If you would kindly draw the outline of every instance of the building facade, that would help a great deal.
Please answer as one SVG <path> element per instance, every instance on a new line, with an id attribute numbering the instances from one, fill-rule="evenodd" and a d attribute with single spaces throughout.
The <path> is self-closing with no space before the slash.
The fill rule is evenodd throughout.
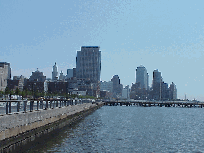
<path id="1" fill-rule="evenodd" d="M 103 91 L 108 91 L 112 93 L 113 91 L 113 82 L 111 81 L 106 82 L 108 81 L 101 81 L 100 84 L 100 90 Z"/>
<path id="2" fill-rule="evenodd" d="M 81 49 L 81 51 L 77 51 L 76 64 L 76 73 L 77 79 L 92 80 L 90 81 L 94 83 L 98 83 L 100 81 L 101 65 L 101 51 L 99 51 L 100 47 L 98 46 L 82 46 Z"/>
<path id="3" fill-rule="evenodd" d="M 157 70 L 159 69 L 153 71 L 153 86 L 152 84 L 153 90 L 153 99 L 160 100 L 161 100 L 161 96 L 162 94 L 161 95 L 162 91 L 162 79 L 161 72 L 160 72 Z"/>
<path id="4" fill-rule="evenodd" d="M 41 82 L 45 82 L 46 78 L 47 77 L 43 75 L 43 72 L 40 72 L 38 69 L 37 67 L 37 69 L 34 73 L 33 71 L 32 74 L 29 79 L 29 81 L 34 81 Z"/>
<path id="5" fill-rule="evenodd" d="M 100 92 L 100 83 L 101 65 L 101 51 L 99 51 L 100 47 L 98 46 L 82 46 L 81 49 L 81 51 L 77 51 L 76 64 L 76 76 L 78 80 L 90 80 L 91 84 L 93 84 L 93 90 L 95 90 L 98 92 L 95 94 L 99 96 Z M 91 95 L 89 96 L 94 96 L 92 95 Z"/>
<path id="6" fill-rule="evenodd" d="M 59 80 L 61 81 L 65 81 L 65 74 L 64 76 L 62 70 L 59 76 Z"/>
<path id="7" fill-rule="evenodd" d="M 170 84 L 169 91 L 169 96 L 170 100 L 176 100 L 177 98 L 177 90 L 176 86 L 172 81 L 172 84 Z"/>
<path id="8" fill-rule="evenodd" d="M 55 81 L 53 82 L 47 82 L 48 87 L 48 91 L 47 92 L 51 94 L 56 94 L 54 93 L 59 94 L 67 94 L 68 92 L 68 82 L 62 81 Z"/>
<path id="9" fill-rule="evenodd" d="M 137 67 L 136 72 L 136 83 L 139 83 L 141 89 L 149 90 L 148 89 L 149 85 L 148 80 L 149 76 L 145 67 L 141 65 L 142 66 Z"/>
<path id="10" fill-rule="evenodd" d="M 120 80 L 118 75 L 114 75 L 112 79 L 111 80 L 113 83 L 113 97 L 116 98 L 120 98 L 122 95 L 123 86 L 124 85 L 120 84 Z"/>
<path id="11" fill-rule="evenodd" d="M 124 89 L 123 87 L 122 94 L 122 98 L 127 99 L 131 98 L 128 96 L 130 96 L 130 92 L 129 85 L 127 85 L 127 87 L 126 85 Z"/>
<path id="12" fill-rule="evenodd" d="M 7 80 L 11 79 L 11 72 L 10 63 L 4 62 L 0 62 L 0 91 L 5 91 L 5 89 L 7 86 Z"/>
<path id="13" fill-rule="evenodd" d="M 67 69 L 67 74 L 66 78 L 69 79 L 75 77 L 76 77 L 76 68 L 72 68 L 74 69 Z"/>
<path id="14" fill-rule="evenodd" d="M 56 62 L 55 61 L 55 65 L 53 67 L 52 77 L 52 81 L 56 81 L 58 78 L 58 74 Z"/>
<path id="15" fill-rule="evenodd" d="M 7 87 L 11 90 L 16 90 L 17 88 L 21 91 L 23 91 L 24 83 L 24 76 L 20 75 L 22 76 L 13 76 L 13 80 L 9 79 L 7 81 Z"/>

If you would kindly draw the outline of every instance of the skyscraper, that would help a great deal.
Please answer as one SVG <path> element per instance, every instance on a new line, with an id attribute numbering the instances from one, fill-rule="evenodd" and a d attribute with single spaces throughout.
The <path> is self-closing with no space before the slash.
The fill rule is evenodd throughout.
<path id="1" fill-rule="evenodd" d="M 118 75 L 114 75 L 112 79 L 111 80 L 113 83 L 113 97 L 118 98 L 122 96 L 123 85 L 121 83 L 120 85 L 120 80 Z"/>
<path id="2" fill-rule="evenodd" d="M 101 51 L 99 51 L 100 46 L 82 46 L 81 49 L 81 51 L 77 51 L 76 64 L 76 73 L 77 79 L 88 80 L 89 80 L 94 83 L 96 83 L 100 82 L 101 64 Z"/>
<path id="3" fill-rule="evenodd" d="M 56 62 L 55 61 L 55 65 L 53 67 L 52 77 L 52 81 L 56 81 L 57 79 L 58 74 Z"/>
<path id="4" fill-rule="evenodd" d="M 94 93 L 93 92 L 89 92 L 92 94 L 98 96 L 100 93 L 100 82 L 101 64 L 101 51 L 99 51 L 100 47 L 98 46 L 82 46 L 81 49 L 81 51 L 77 51 L 76 64 L 76 76 L 78 80 L 81 80 L 88 81 L 91 87 L 94 91 Z M 94 94 L 95 92 L 97 94 Z"/>
<path id="5" fill-rule="evenodd" d="M 176 86 L 172 81 L 172 84 L 170 84 L 169 91 L 170 91 L 169 96 L 170 99 L 172 100 L 176 100 L 177 98 L 177 91 Z"/>
<path id="6" fill-rule="evenodd" d="M 159 69 L 153 71 L 153 99 L 161 100 L 161 94 L 162 86 L 161 88 L 162 84 L 162 81 L 161 72 L 160 72 L 157 70 Z"/>
<path id="7" fill-rule="evenodd" d="M 10 79 L 11 79 L 11 72 L 10 63 L 4 62 L 0 62 L 0 91 L 5 91 L 5 89 L 7 85 L 7 80 Z"/>
<path id="8" fill-rule="evenodd" d="M 136 83 L 138 83 L 140 88 L 143 89 L 148 90 L 149 83 L 148 82 L 148 76 L 149 78 L 147 71 L 145 67 L 141 65 L 142 66 L 137 67 L 136 72 Z"/>

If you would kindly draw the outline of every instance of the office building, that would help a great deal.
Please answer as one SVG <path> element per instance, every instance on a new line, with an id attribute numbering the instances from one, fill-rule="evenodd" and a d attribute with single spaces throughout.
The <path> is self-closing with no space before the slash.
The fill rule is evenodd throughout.
<path id="1" fill-rule="evenodd" d="M 58 78 L 58 74 L 56 62 L 55 61 L 55 65 L 53 67 L 52 77 L 52 81 L 56 81 Z"/>
<path id="2" fill-rule="evenodd" d="M 100 90 L 103 91 L 107 91 L 112 93 L 113 91 L 113 82 L 111 81 L 106 82 L 108 81 L 101 81 L 100 84 Z"/>
<path id="3" fill-rule="evenodd" d="M 153 99 L 160 100 L 161 100 L 162 85 L 162 79 L 161 72 L 160 72 L 157 70 L 159 69 L 153 71 Z"/>
<path id="4" fill-rule="evenodd" d="M 120 80 L 118 75 L 114 75 L 112 79 L 111 80 L 113 83 L 113 97 L 116 98 L 120 98 L 122 95 L 123 86 L 124 85 L 120 84 Z"/>
<path id="5" fill-rule="evenodd" d="M 77 79 L 87 80 L 91 80 L 91 82 L 96 83 L 97 83 L 100 81 L 101 65 L 101 51 L 99 51 L 100 46 L 82 46 L 81 49 L 81 51 L 77 51 L 76 64 L 76 73 Z"/>
<path id="6" fill-rule="evenodd" d="M 10 63 L 4 62 L 0 62 L 0 91 L 5 91 L 5 89 L 7 86 L 7 80 L 11 79 L 11 72 Z"/>
<path id="7" fill-rule="evenodd" d="M 148 90 L 149 85 L 148 80 L 149 76 L 145 67 L 141 65 L 142 66 L 137 67 L 136 72 L 136 83 L 139 83 L 139 88 L 143 89 Z"/>
<path id="8" fill-rule="evenodd" d="M 34 73 L 33 71 L 32 74 L 29 79 L 29 81 L 43 82 L 45 82 L 46 78 L 47 77 L 43 75 L 43 72 L 40 72 L 38 69 L 37 67 L 37 69 Z"/>
<path id="9" fill-rule="evenodd" d="M 75 77 L 76 77 L 76 68 L 72 68 L 74 69 L 67 69 L 67 74 L 66 78 L 69 79 Z"/>
<path id="10" fill-rule="evenodd" d="M 47 92 L 51 94 L 59 93 L 58 94 L 60 93 L 63 94 L 67 94 L 68 92 L 68 82 L 62 81 L 55 81 L 53 82 L 47 82 L 47 87 L 48 85 L 47 89 L 48 88 Z"/>
<path id="11" fill-rule="evenodd" d="M 129 85 L 127 85 L 127 87 L 126 85 L 124 89 L 123 87 L 122 94 L 122 98 L 127 99 L 129 99 L 130 92 Z"/>
<path id="12" fill-rule="evenodd" d="M 93 90 L 97 92 L 97 93 L 95 94 L 99 96 L 100 92 L 100 82 L 101 64 L 101 51 L 99 51 L 100 47 L 98 46 L 82 46 L 81 49 L 81 51 L 77 51 L 76 64 L 76 76 L 78 80 L 89 80 L 90 82 L 93 86 Z"/>
<path id="13" fill-rule="evenodd" d="M 23 91 L 24 83 L 24 76 L 20 75 L 22 76 L 13 76 L 13 80 L 9 79 L 7 81 L 7 87 L 11 90 L 16 90 L 17 88 L 21 91 Z"/>
<path id="14" fill-rule="evenodd" d="M 62 70 L 59 76 L 59 80 L 61 81 L 65 81 L 65 74 L 64 76 Z"/>
<path id="15" fill-rule="evenodd" d="M 177 91 L 176 86 L 172 81 L 172 84 L 170 84 L 169 91 L 169 96 L 170 100 L 176 100 L 177 98 Z"/>

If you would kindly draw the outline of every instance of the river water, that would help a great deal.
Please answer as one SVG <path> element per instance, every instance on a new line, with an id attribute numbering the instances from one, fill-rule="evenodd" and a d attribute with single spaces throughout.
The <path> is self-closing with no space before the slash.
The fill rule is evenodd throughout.
<path id="1" fill-rule="evenodd" d="M 73 126 L 71 127 L 66 127 L 47 136 L 33 142 L 29 149 L 27 147 L 20 151 L 35 152 L 110 152 L 122 152 L 120 153 L 129 152 L 204 152 L 204 108 L 192 108 L 158 107 L 116 106 L 103 106 Z"/>

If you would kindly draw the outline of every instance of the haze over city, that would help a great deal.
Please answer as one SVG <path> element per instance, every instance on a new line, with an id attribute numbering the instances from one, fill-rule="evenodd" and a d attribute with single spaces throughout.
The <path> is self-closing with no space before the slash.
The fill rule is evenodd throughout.
<path id="1" fill-rule="evenodd" d="M 23 0 L 17 2 L 12 0 L 10 1 L 0 1 L 0 21 L 1 25 L 0 34 L 0 62 L 7 62 L 11 63 L 12 75 L 22 75 L 29 77 L 38 67 L 46 76 L 51 78 L 52 72 L 52 67 L 56 61 L 59 70 L 66 74 L 66 69 L 76 67 L 76 52 L 82 46 L 100 46 L 101 54 L 101 80 L 110 81 L 113 75 L 119 75 L 121 82 L 124 86 L 135 83 L 135 69 L 141 64 L 145 66 L 149 75 L 149 86 L 152 82 L 152 76 L 153 70 L 158 69 L 162 74 L 163 80 L 168 83 L 174 82 L 178 90 L 178 98 L 184 99 L 185 93 L 188 99 L 204 100 L 203 92 L 204 76 L 203 70 L 204 44 L 203 36 L 204 34 L 204 23 L 203 19 L 204 9 L 204 1 L 185 1 L 185 3 L 176 1 L 152 1 L 148 0 L 142 1 L 109 1 L 105 0 L 97 1 L 57 1 L 29 1 Z"/>

